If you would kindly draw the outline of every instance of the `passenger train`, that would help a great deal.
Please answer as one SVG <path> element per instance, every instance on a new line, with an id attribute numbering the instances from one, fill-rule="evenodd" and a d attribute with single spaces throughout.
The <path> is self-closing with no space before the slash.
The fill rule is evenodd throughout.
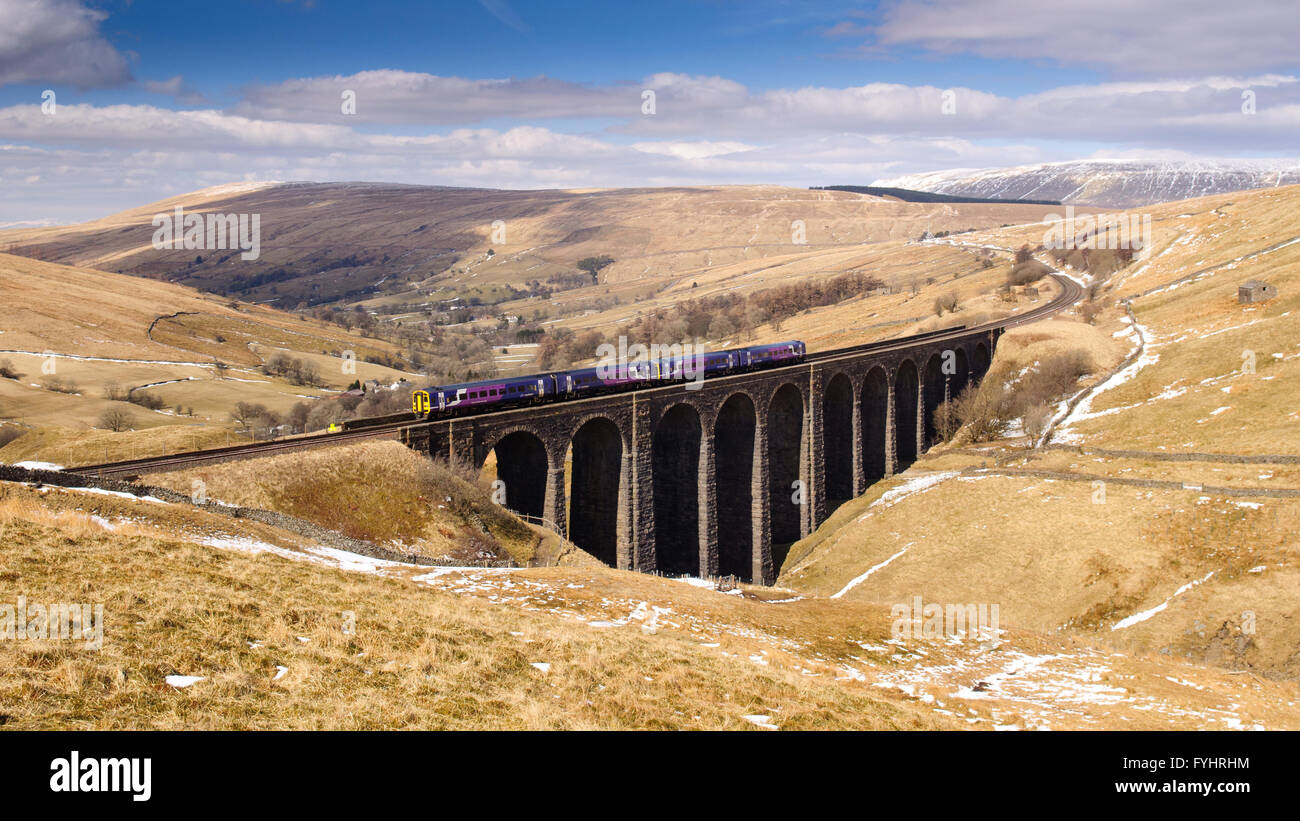
<path id="1" fill-rule="evenodd" d="M 795 340 L 705 353 L 695 356 L 682 356 L 633 361 L 614 365 L 430 387 L 412 393 L 412 411 L 429 419 L 444 418 L 537 403 L 570 400 L 603 393 L 645 388 L 697 378 L 701 360 L 704 378 L 799 363 L 805 359 L 806 349 L 803 342 Z"/>

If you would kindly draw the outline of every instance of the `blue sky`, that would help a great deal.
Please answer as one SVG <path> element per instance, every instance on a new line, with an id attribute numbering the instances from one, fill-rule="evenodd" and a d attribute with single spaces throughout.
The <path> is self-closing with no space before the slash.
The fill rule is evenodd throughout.
<path id="1" fill-rule="evenodd" d="M 993 167 L 1103 156 L 1169 159 L 1294 157 L 1300 116 L 1300 16 L 1280 3 L 1245 0 L 1228 5 L 1194 0 L 1024 2 L 1020 0 L 891 0 L 879 3 L 736 1 L 648 3 L 500 0 L 436 3 L 249 0 L 197 3 L 0 0 L 0 224 L 82 220 L 211 184 L 276 179 L 352 179 L 518 188 L 735 183 L 862 184 L 903 174 L 957 167 Z M 357 113 L 344 115 L 339 100 L 355 93 Z M 40 107 L 45 90 L 55 92 L 55 109 Z M 646 92 L 656 95 L 653 113 L 642 109 Z"/>
<path id="2" fill-rule="evenodd" d="M 873 3 L 846 10 L 843 4 L 810 2 L 677 2 L 629 3 L 558 0 L 551 2 L 342 2 L 325 0 L 308 5 L 270 0 L 226 0 L 221 3 L 174 4 L 147 0 L 97 4 L 109 16 L 100 28 L 105 38 L 130 59 L 130 70 L 138 81 L 164 81 L 180 74 L 211 102 L 224 105 L 237 101 L 242 85 L 278 82 L 286 78 L 352 73 L 380 67 L 448 76 L 527 77 L 541 75 L 579 83 L 633 81 L 658 72 L 727 76 L 759 91 L 805 85 L 849 86 L 883 82 L 946 86 L 978 80 L 983 88 L 1020 95 L 1062 84 L 1095 81 L 1100 73 L 1038 60 L 989 60 L 965 55 L 931 56 L 923 49 L 899 47 L 876 54 L 858 53 L 858 39 L 828 36 L 827 31 L 844 20 L 868 22 L 881 14 Z M 20 102 L 37 85 L 75 93 L 78 100 L 133 102 L 148 100 L 148 92 L 136 85 L 87 90 L 66 84 L 37 82 L 0 88 L 0 102 Z M 511 9 L 514 26 L 493 14 L 490 8 Z"/>

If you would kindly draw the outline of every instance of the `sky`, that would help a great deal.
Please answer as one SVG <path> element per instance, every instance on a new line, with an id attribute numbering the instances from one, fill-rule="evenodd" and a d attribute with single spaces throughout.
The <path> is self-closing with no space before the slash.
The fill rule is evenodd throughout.
<path id="1" fill-rule="evenodd" d="M 80 222 L 215 184 L 278 180 L 355 180 L 518 189 L 703 184 L 862 185 L 903 174 L 955 168 L 988 168 L 1103 157 L 1164 160 L 1293 158 L 1300 155 L 1300 12 L 1277 0 L 1053 0 L 891 0 L 857 4 L 816 0 L 579 1 L 465 0 L 458 2 L 231 0 L 208 2 L 0 0 L 0 227 Z"/>

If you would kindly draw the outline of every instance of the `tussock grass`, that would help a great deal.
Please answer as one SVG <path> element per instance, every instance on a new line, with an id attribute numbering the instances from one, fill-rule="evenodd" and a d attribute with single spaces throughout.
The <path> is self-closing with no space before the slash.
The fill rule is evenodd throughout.
<path id="1" fill-rule="evenodd" d="M 626 729 L 754 729 L 743 715 L 769 713 L 786 729 L 934 729 L 960 726 L 916 704 L 863 687 L 719 654 L 680 634 L 595 630 L 579 622 L 525 612 L 418 586 L 408 580 L 329 570 L 273 556 L 225 552 L 172 539 L 89 531 L 73 534 L 18 505 L 0 506 L 0 601 L 22 594 L 32 601 L 102 603 L 105 615 L 104 645 L 98 653 L 77 642 L 0 641 L 0 724 L 19 729 Z M 173 688 L 163 680 L 173 674 L 205 677 L 187 689 Z M 355 634 L 344 633 L 344 611 L 355 614 Z"/>
<path id="2" fill-rule="evenodd" d="M 317 449 L 149 476 L 151 482 L 190 494 L 195 480 L 204 481 L 209 497 L 234 504 L 283 512 L 360 539 L 391 545 L 429 557 L 452 559 L 469 563 L 508 557 L 521 564 L 531 564 L 541 540 L 535 531 L 496 505 L 468 473 L 431 460 L 396 442 L 382 441 Z"/>

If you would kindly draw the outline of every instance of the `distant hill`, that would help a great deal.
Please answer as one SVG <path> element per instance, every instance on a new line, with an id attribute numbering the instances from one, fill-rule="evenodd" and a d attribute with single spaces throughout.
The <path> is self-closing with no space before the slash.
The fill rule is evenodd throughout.
<path id="1" fill-rule="evenodd" d="M 832 190 L 877 196 L 897 198 L 907 202 L 928 203 L 986 203 L 999 204 L 1010 203 L 1052 205 L 1062 205 L 1058 200 L 1005 199 L 959 196 L 900 188 L 869 186 L 841 185 L 813 187 L 810 190 Z"/>
<path id="2" fill-rule="evenodd" d="M 0 252 L 69 265 L 152 278 L 291 310 L 304 306 L 386 301 L 427 307 L 433 289 L 494 305 L 510 295 L 505 289 L 578 274 L 577 261 L 589 256 L 610 256 L 615 263 L 601 270 L 597 296 L 633 300 L 646 290 L 729 263 L 805 251 L 911 239 L 925 232 L 954 231 L 1039 220 L 1050 208 L 1026 203 L 907 202 L 863 197 L 840 191 L 817 191 L 768 185 L 566 190 L 497 190 L 372 183 L 291 183 L 234 184 L 185 194 L 80 225 L 0 230 Z M 178 205 L 187 212 L 260 216 L 260 256 L 244 260 L 238 250 L 156 250 L 152 245 L 155 217 L 170 215 Z"/>
<path id="3" fill-rule="evenodd" d="M 1300 159 L 1266 161 L 1244 160 L 1164 162 L 1133 160 L 1087 160 L 991 169 L 957 169 L 909 175 L 875 181 L 872 187 L 913 189 L 938 194 L 987 200 L 1030 202 L 1031 196 L 1069 204 L 1127 208 L 1244 190 L 1295 184 L 1300 183 Z"/>

